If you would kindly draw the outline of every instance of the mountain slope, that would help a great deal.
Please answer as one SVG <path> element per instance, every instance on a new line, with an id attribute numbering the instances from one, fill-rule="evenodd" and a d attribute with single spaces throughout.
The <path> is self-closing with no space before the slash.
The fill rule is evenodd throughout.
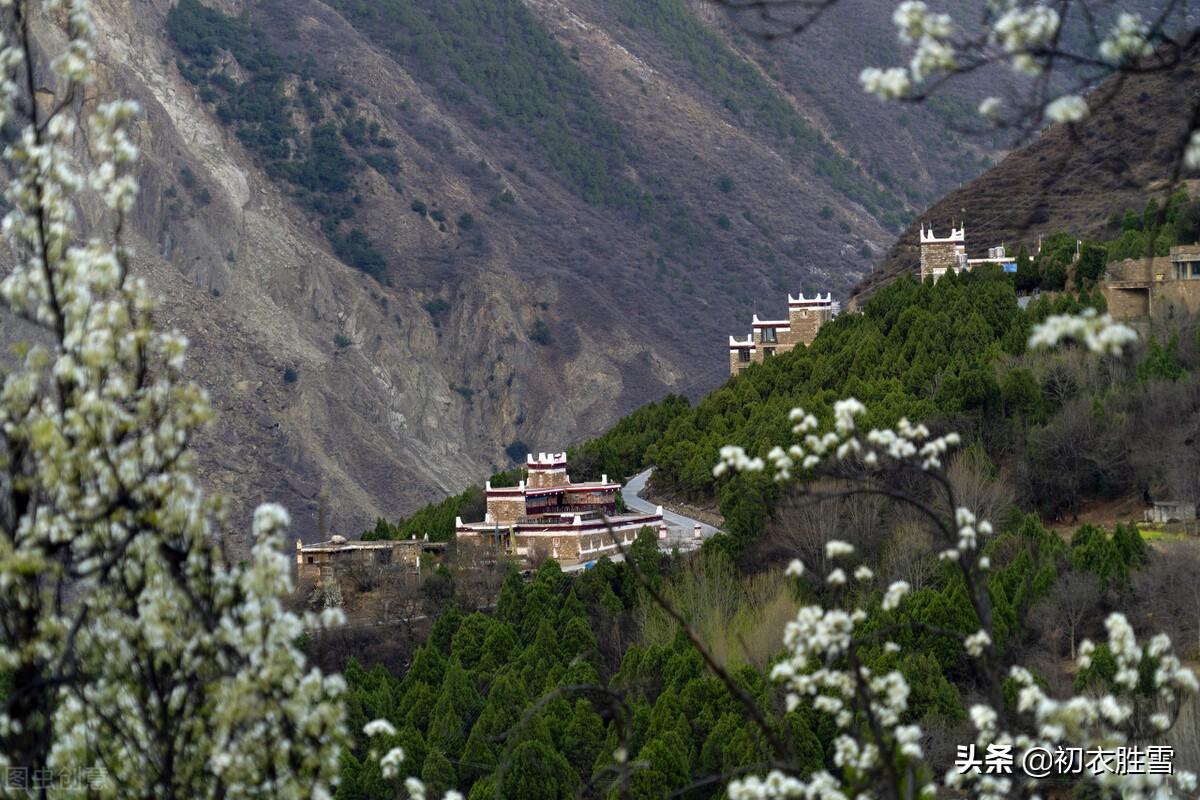
<path id="1" fill-rule="evenodd" d="M 1132 208 L 1140 211 L 1149 198 L 1173 186 L 1178 155 L 1186 141 L 1189 118 L 1197 106 L 1192 90 L 1200 63 L 1200 43 L 1193 41 L 1174 70 L 1115 79 L 1096 89 L 1089 98 L 1092 115 L 1074 127 L 1054 125 L 1031 144 L 1012 153 L 994 168 L 949 194 L 921 214 L 902 235 L 879 266 L 855 289 L 855 301 L 861 303 L 878 287 L 919 266 L 919 225 L 932 223 L 937 231 L 947 230 L 952 222 L 965 221 L 968 251 L 974 255 L 995 244 L 1036 246 L 1039 236 L 1059 231 L 1102 239 L 1119 231 L 1108 230 L 1110 217 Z"/>
<path id="2" fill-rule="evenodd" d="M 194 376 L 211 390 L 220 420 L 203 447 L 205 480 L 231 497 L 237 520 L 260 499 L 273 498 L 290 507 L 301 535 L 314 536 L 321 494 L 328 495 L 333 528 L 353 532 L 379 515 L 394 517 L 491 472 L 527 447 L 554 449 L 599 431 L 631 408 L 671 391 L 696 394 L 724 380 L 724 335 L 741 329 L 751 311 L 776 307 L 785 291 L 848 290 L 914 207 L 978 167 L 984 148 L 959 165 L 917 170 L 945 122 L 932 110 L 902 114 L 852 90 L 840 104 L 829 100 L 878 54 L 853 54 L 836 18 L 812 40 L 766 47 L 745 37 L 712 7 L 673 0 L 497 0 L 444 4 L 423 0 L 181 1 L 96 0 L 103 93 L 130 95 L 143 104 L 141 186 L 134 230 L 142 269 L 166 298 L 162 318 L 191 337 Z M 871 0 L 862 28 L 881 42 L 891 35 L 887 0 Z M 825 51 L 839 76 L 814 68 Z M 880 175 L 883 162 L 905 172 Z"/>

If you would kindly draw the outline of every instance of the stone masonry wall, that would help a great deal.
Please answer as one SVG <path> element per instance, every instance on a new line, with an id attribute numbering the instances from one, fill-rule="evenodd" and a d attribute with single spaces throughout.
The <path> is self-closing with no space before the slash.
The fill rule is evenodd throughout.
<path id="1" fill-rule="evenodd" d="M 1146 288 L 1115 288 L 1101 283 L 1101 289 L 1107 303 L 1109 312 L 1114 319 L 1131 319 L 1144 317 L 1149 314 L 1149 300 L 1150 290 Z"/>
<path id="2" fill-rule="evenodd" d="M 1193 314 L 1200 313 L 1200 280 L 1181 280 L 1157 283 L 1153 285 L 1151 291 L 1150 312 L 1156 315 L 1162 315 L 1170 317 L 1176 317 L 1186 314 Z"/>
<path id="3" fill-rule="evenodd" d="M 933 274 L 935 270 L 952 270 L 955 266 L 956 243 L 952 242 L 944 243 L 922 243 L 921 248 L 921 280 Z"/>
<path id="4" fill-rule="evenodd" d="M 487 511 L 491 516 L 492 521 L 502 526 L 514 523 L 525 514 L 525 502 L 523 496 L 517 495 L 501 495 L 487 498 Z"/>
<path id="5" fill-rule="evenodd" d="M 828 309 L 800 308 L 789 308 L 789 315 L 791 331 L 790 343 L 795 344 L 811 345 L 822 325 L 829 320 L 831 314 Z"/>
<path id="6" fill-rule="evenodd" d="M 527 485 L 529 489 L 538 489 L 566 485 L 567 481 L 567 476 L 565 467 L 554 469 L 530 469 L 528 474 Z"/>

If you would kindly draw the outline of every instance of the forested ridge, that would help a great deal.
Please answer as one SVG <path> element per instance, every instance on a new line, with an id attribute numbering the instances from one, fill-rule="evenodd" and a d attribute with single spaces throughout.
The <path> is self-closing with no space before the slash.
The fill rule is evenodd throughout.
<path id="1" fill-rule="evenodd" d="M 440 572 L 434 629 L 401 673 L 352 662 L 347 670 L 356 724 L 377 717 L 391 721 L 416 774 L 437 789 L 458 786 L 472 798 L 615 796 L 626 777 L 632 798 L 719 796 L 723 778 L 762 767 L 781 743 L 805 770 L 833 766 L 836 726 L 830 713 L 805 704 L 789 712 L 765 676 L 780 653 L 779 628 L 800 604 L 824 601 L 843 590 L 806 575 L 796 580 L 781 573 L 781 560 L 799 555 L 810 565 L 827 560 L 823 544 L 832 534 L 848 540 L 883 577 L 908 581 L 913 593 L 901 608 L 885 605 L 879 589 L 847 587 L 867 613 L 862 632 L 889 631 L 895 645 L 861 650 L 862 663 L 876 674 L 898 669 L 911 687 L 905 720 L 922 725 L 930 758 L 946 760 L 968 723 L 966 709 L 978 688 L 962 639 L 980 627 L 959 571 L 938 559 L 915 521 L 874 506 L 845 500 L 814 517 L 789 505 L 789 494 L 761 475 L 713 477 L 719 446 L 735 442 L 756 453 L 789 437 L 788 411 L 795 405 L 829 419 L 834 401 L 852 395 L 868 404 L 867 425 L 887 426 L 904 417 L 963 432 L 967 444 L 948 474 L 996 526 L 985 548 L 997 656 L 1007 663 L 1034 663 L 1038 681 L 1085 691 L 1112 688 L 1117 672 L 1113 655 L 1100 645 L 1090 666 L 1074 675 L 1057 661 L 1095 628 L 1105 608 L 1145 615 L 1163 603 L 1186 603 L 1171 580 L 1169 558 L 1154 553 L 1136 524 L 1074 524 L 1065 533 L 1048 530 L 1041 515 L 1068 517 L 1088 502 L 1173 480 L 1151 462 L 1173 451 L 1145 438 L 1163 419 L 1136 420 L 1137 409 L 1173 404 L 1180 425 L 1200 417 L 1194 369 L 1200 362 L 1200 334 L 1187 318 L 1154 326 L 1145 345 L 1112 366 L 1088 367 L 1081 352 L 1030 353 L 1025 346 L 1032 326 L 1050 314 L 1104 306 L 1090 286 L 1018 307 L 1013 276 L 984 268 L 921 285 L 906 277 L 877 292 L 862 314 L 844 315 L 823 328 L 815 343 L 746 370 L 694 406 L 674 396 L 638 409 L 604 435 L 569 451 L 577 470 L 623 477 L 654 464 L 659 489 L 693 499 L 718 498 L 727 530 L 690 558 L 663 554 L 647 529 L 628 553 L 633 566 L 602 559 L 595 568 L 570 578 L 547 560 L 527 585 L 511 572 L 493 609 L 483 609 L 451 570 Z M 360 737 L 346 763 L 340 797 L 384 797 L 388 789 L 368 754 L 379 743 Z M 712 671 L 648 589 L 680 611 L 717 659 L 736 692 Z M 1148 698 L 1156 692 L 1147 667 L 1135 691 Z M 1200 647 L 1200 630 L 1188 622 L 1178 635 Z M 746 713 L 747 697 L 758 707 L 767 730 Z M 1016 685 L 1005 689 L 1005 704 L 1016 704 Z M 934 628 L 957 636 L 929 637 Z"/>

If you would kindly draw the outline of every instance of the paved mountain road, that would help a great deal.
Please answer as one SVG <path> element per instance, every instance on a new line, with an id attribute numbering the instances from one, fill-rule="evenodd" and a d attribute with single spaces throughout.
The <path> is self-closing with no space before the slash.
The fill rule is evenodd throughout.
<path id="1" fill-rule="evenodd" d="M 633 510 L 646 513 L 654 513 L 657 509 L 657 505 L 642 498 L 649 477 L 652 472 L 652 468 L 635 475 L 622 487 L 621 494 L 626 506 Z M 720 531 L 712 525 L 687 517 L 664 508 L 663 516 L 669 527 L 669 538 L 679 537 L 685 539 L 693 538 L 694 526 L 700 525 L 702 538 L 706 539 Z"/>

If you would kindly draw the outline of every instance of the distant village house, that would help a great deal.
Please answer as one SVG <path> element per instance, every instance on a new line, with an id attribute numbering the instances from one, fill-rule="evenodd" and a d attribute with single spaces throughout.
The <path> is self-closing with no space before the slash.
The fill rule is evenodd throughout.
<path id="1" fill-rule="evenodd" d="M 1200 312 L 1200 244 L 1171 247 L 1167 256 L 1123 260 L 1109 263 L 1100 286 L 1108 304 L 1109 311 L 1115 319 L 1129 319 L 1147 318 L 1156 314 L 1195 313 Z"/>
<path id="2" fill-rule="evenodd" d="M 788 318 L 779 320 L 760 320 L 756 313 L 752 319 L 752 333 L 742 340 L 729 336 L 730 374 L 735 375 L 752 363 L 759 363 L 775 355 L 789 351 L 798 344 L 809 345 L 814 341 L 821 326 L 836 314 L 837 306 L 831 293 L 808 298 L 802 293 L 795 298 L 788 294 Z"/>
<path id="3" fill-rule="evenodd" d="M 332 577 L 334 569 L 358 566 L 403 567 L 416 574 L 421 574 L 421 555 L 427 556 L 427 560 L 440 558 L 446 547 L 446 543 L 429 541 L 427 535 L 424 539 L 367 541 L 359 540 L 347 540 L 344 536 L 334 535 L 329 540 L 305 545 L 300 540 L 296 541 L 297 578 L 320 580 Z"/>
<path id="4" fill-rule="evenodd" d="M 957 273 L 970 270 L 982 264 L 995 264 L 1008 273 L 1016 273 L 1016 258 L 1008 255 L 1003 244 L 989 248 L 987 257 L 968 258 L 965 241 L 965 224 L 957 228 L 952 225 L 948 236 L 938 237 L 931 226 L 927 227 L 922 223 L 920 231 L 920 280 L 932 277 L 935 282 L 947 272 Z"/>

